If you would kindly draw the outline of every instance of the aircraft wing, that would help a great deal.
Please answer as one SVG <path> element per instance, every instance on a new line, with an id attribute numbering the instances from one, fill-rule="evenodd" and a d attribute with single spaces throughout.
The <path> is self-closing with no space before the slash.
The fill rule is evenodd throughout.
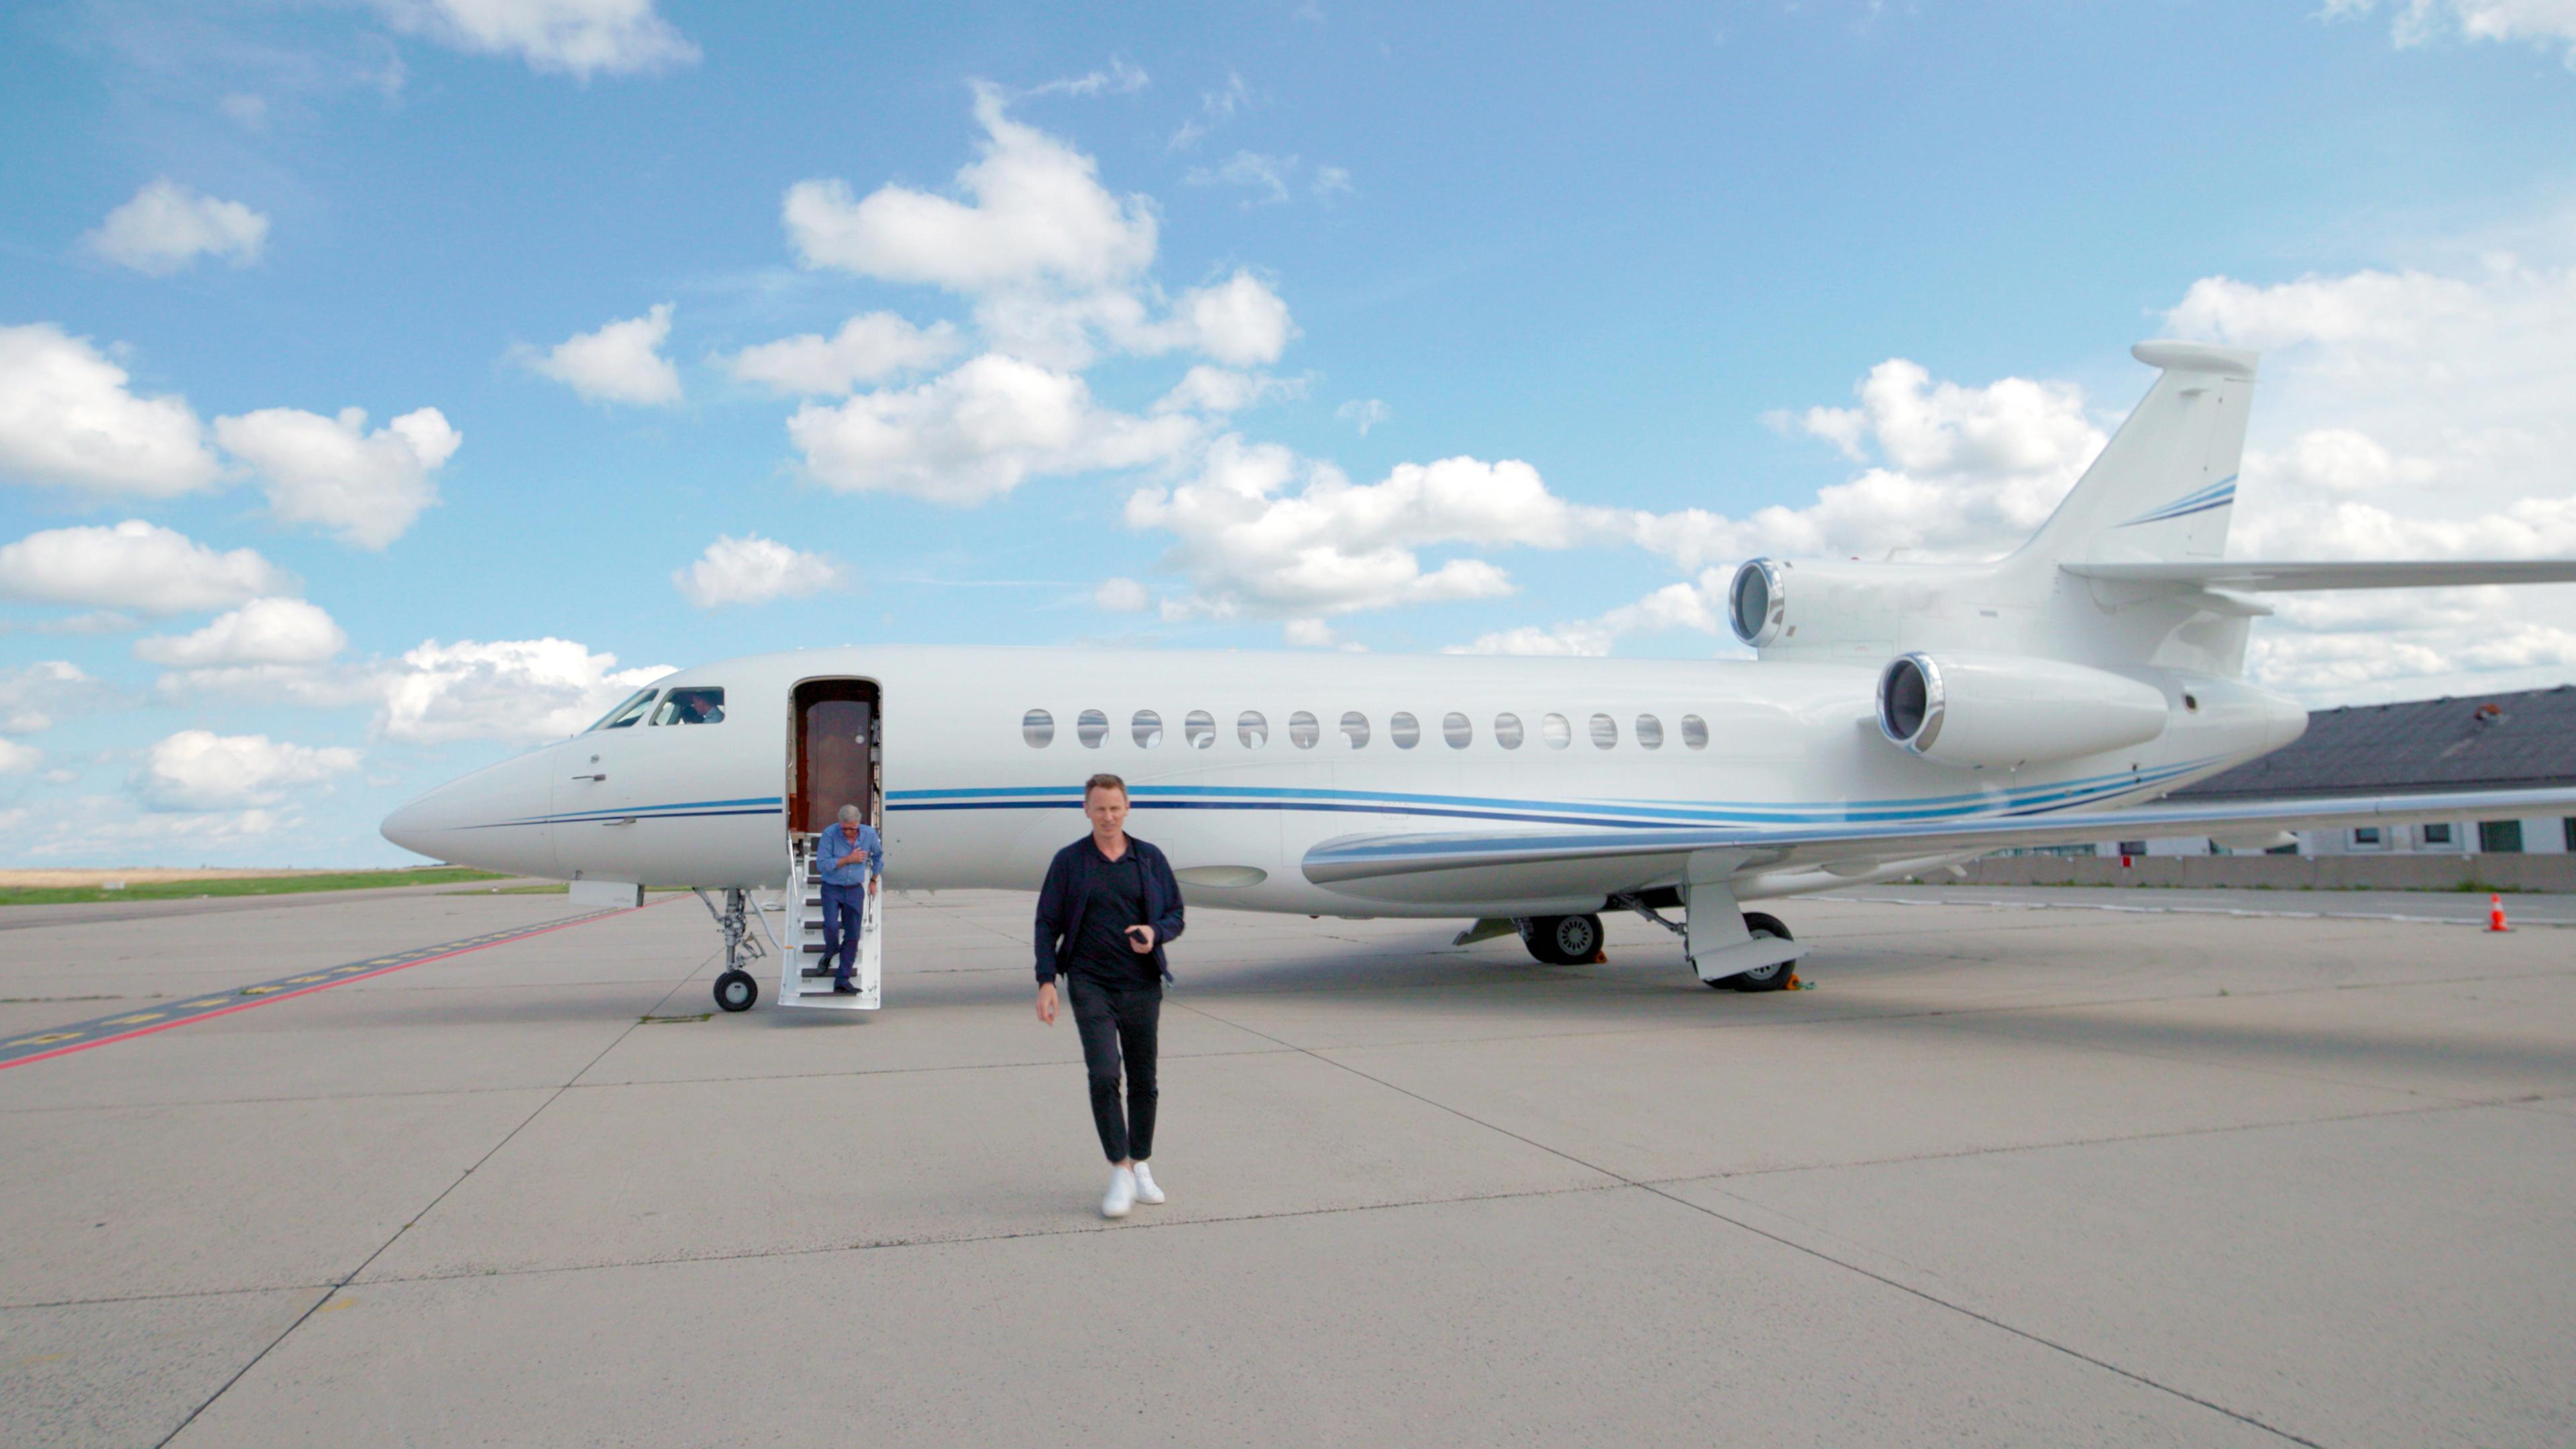
<path id="1" fill-rule="evenodd" d="M 2098 580 L 2258 592 L 2270 592 L 2576 582 L 2576 560 L 2470 560 L 2406 562 L 2066 562 L 2059 565 L 2065 573 Z"/>
<path id="2" fill-rule="evenodd" d="M 1609 890 L 1632 889 L 1679 879 L 1692 853 L 1713 850 L 1742 853 L 1737 871 L 1752 872 L 1873 860 L 1895 861 L 2110 839 L 2239 834 L 2428 819 L 2576 813 L 2576 789 L 2426 793 L 2241 801 L 1934 820 L 1774 825 L 1602 828 L 1573 831 L 1488 831 L 1344 836 L 1321 843 L 1307 852 L 1302 869 L 1310 881 L 1367 895 L 1404 893 L 1401 878 L 1451 872 L 1480 872 L 1500 887 L 1529 888 L 1546 879 L 1577 880 Z"/>

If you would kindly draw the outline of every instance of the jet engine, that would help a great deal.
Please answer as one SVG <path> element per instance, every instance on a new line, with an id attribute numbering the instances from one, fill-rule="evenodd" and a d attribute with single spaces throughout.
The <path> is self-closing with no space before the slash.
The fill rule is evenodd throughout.
<path id="1" fill-rule="evenodd" d="M 1888 740 L 1918 756 L 1963 768 L 2007 768 L 2072 759 L 2152 741 L 2165 731 L 2169 711 L 2163 692 L 2151 684 L 2098 669 L 2037 658 L 1957 652 L 1913 652 L 1897 656 L 1881 673 L 1876 692 L 1878 724 Z"/>

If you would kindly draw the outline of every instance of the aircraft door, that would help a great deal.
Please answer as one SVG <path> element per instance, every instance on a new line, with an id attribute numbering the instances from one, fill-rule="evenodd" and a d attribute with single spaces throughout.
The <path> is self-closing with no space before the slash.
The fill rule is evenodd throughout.
<path id="1" fill-rule="evenodd" d="M 844 804 L 858 804 L 867 822 L 882 830 L 882 730 L 877 687 L 866 680 L 809 680 L 796 687 L 794 698 L 794 766 L 789 799 L 788 828 L 791 835 L 815 835 L 830 825 Z"/>

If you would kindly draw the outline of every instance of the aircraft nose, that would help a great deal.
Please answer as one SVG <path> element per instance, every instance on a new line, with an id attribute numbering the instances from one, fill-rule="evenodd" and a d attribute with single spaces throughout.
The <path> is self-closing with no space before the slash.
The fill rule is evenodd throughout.
<path id="1" fill-rule="evenodd" d="M 435 859 L 517 874 L 550 875 L 555 870 L 553 829 L 549 818 L 550 750 L 540 750 L 440 785 L 390 813 L 381 823 L 380 834 L 400 848 Z"/>
<path id="2" fill-rule="evenodd" d="M 430 830 L 428 823 L 430 816 L 427 806 L 431 797 L 425 795 L 391 812 L 381 823 L 380 832 L 385 839 L 403 849 L 434 858 L 443 858 L 438 837 L 444 833 Z"/>

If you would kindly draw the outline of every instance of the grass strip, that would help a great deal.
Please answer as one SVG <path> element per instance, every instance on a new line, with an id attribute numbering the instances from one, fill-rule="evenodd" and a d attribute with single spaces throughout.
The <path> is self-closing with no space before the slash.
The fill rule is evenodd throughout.
<path id="1" fill-rule="evenodd" d="M 18 888 L 0 889 L 0 906 L 255 896 L 394 887 L 446 885 L 509 878 L 503 874 L 464 867 L 428 867 L 424 868 L 134 883 L 113 891 L 99 886 Z"/>

